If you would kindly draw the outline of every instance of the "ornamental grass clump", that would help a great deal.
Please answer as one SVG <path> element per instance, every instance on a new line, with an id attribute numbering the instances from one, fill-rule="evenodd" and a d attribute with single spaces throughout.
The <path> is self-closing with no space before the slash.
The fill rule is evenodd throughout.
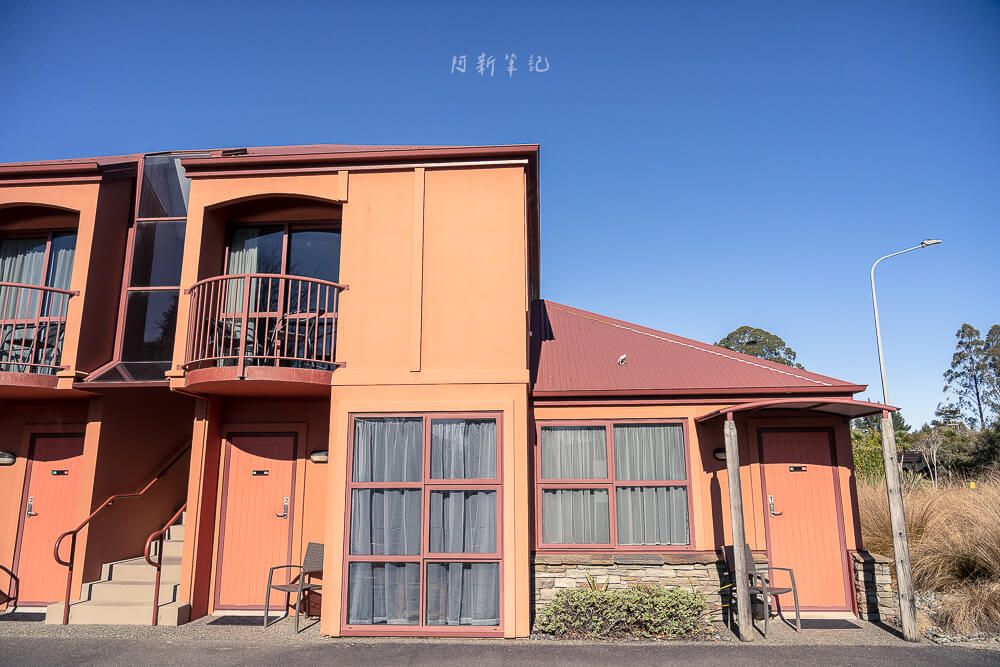
<path id="1" fill-rule="evenodd" d="M 903 492 L 914 584 L 918 590 L 941 592 L 941 603 L 931 619 L 947 630 L 961 633 L 1000 632 L 1000 476 L 994 475 L 978 481 L 974 488 L 966 482 L 939 483 L 936 488 L 929 483 L 913 485 Z M 893 557 L 894 553 L 888 516 L 888 506 L 884 485 L 859 483 L 858 489 L 863 541 L 869 551 Z"/>
<path id="2" fill-rule="evenodd" d="M 624 589 L 600 590 L 582 588 L 560 590 L 552 601 L 539 609 L 536 625 L 537 631 L 558 637 L 574 639 L 671 638 L 697 636 L 705 630 L 707 606 L 704 596 L 699 592 L 648 585 L 640 585 Z"/>

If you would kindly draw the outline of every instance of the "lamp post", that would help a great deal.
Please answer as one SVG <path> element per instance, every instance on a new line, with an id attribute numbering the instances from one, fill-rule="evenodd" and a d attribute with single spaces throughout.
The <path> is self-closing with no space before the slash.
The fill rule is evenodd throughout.
<path id="1" fill-rule="evenodd" d="M 914 642 L 919 641 L 919 630 L 916 619 L 916 608 L 902 494 L 900 484 L 895 437 L 891 413 L 885 408 L 882 412 L 881 427 L 883 460 L 893 542 L 899 599 L 900 615 L 905 639 Z M 878 352 L 883 392 L 883 403 L 888 405 L 888 398 L 874 277 L 876 265 L 883 260 L 901 254 L 941 243 L 941 241 L 928 239 L 913 247 L 884 256 L 875 261 L 870 270 Z"/>
<path id="2" fill-rule="evenodd" d="M 884 256 L 875 261 L 871 268 L 870 273 L 876 332 L 878 355 L 881 377 L 883 400 L 883 404 L 888 404 L 888 398 L 881 336 L 879 318 L 877 298 L 875 283 L 875 269 L 880 262 L 886 259 L 911 251 L 928 247 L 934 245 L 940 244 L 941 240 L 928 239 L 921 242 L 919 245 Z"/>

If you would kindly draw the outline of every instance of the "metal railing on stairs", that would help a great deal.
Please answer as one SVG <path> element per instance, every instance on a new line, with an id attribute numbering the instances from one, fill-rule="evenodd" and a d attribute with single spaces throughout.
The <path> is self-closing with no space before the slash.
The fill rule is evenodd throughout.
<path id="1" fill-rule="evenodd" d="M 184 503 L 163 527 L 149 535 L 146 542 L 144 550 L 144 557 L 147 563 L 156 569 L 155 584 L 153 599 L 152 625 L 157 627 L 158 623 L 159 597 L 164 544 L 164 538 L 167 531 L 177 520 L 186 509 L 186 503 Z M 154 542 L 158 542 L 157 555 L 157 559 L 155 563 L 151 557 L 151 548 Z"/>
<path id="2" fill-rule="evenodd" d="M 76 552 L 76 545 L 78 533 L 89 524 L 98 514 L 118 500 L 141 497 L 161 479 L 191 448 L 191 444 L 189 440 L 172 455 L 168 462 L 159 469 L 138 492 L 112 495 L 108 498 L 82 522 L 75 528 L 65 532 L 58 537 L 54 545 L 53 555 L 57 563 L 68 568 L 65 592 L 62 624 L 66 625 L 69 621 L 71 591 Z M 70 548 L 68 560 L 60 558 L 60 548 L 62 543 L 67 537 L 71 537 Z"/>

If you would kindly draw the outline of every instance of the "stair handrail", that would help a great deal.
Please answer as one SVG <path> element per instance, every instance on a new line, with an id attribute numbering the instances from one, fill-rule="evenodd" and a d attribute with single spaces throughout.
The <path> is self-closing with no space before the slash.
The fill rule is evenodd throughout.
<path id="1" fill-rule="evenodd" d="M 188 441 L 171 456 L 170 460 L 155 473 L 140 490 L 134 493 L 122 494 L 114 494 L 108 498 L 81 523 L 76 528 L 66 531 L 58 537 L 54 545 L 53 555 L 58 564 L 68 568 L 62 624 L 67 626 L 69 618 L 69 603 L 72 585 L 72 580 L 75 557 L 75 550 L 78 533 L 92 521 L 101 511 L 110 506 L 116 501 L 122 499 L 128 499 L 142 496 L 162 478 L 191 448 L 191 442 Z M 61 543 L 66 538 L 71 536 L 69 558 L 68 562 L 61 559 L 59 555 Z"/>
<path id="2" fill-rule="evenodd" d="M 187 503 L 185 502 L 167 522 L 163 527 L 158 530 L 151 533 L 147 539 L 144 550 L 144 557 L 147 563 L 156 569 L 155 584 L 153 600 L 152 626 L 158 626 L 158 616 L 159 596 L 164 543 L 164 538 L 167 531 L 177 520 L 186 509 Z M 150 551 L 154 541 L 158 541 L 157 560 L 155 563 L 152 561 Z"/>

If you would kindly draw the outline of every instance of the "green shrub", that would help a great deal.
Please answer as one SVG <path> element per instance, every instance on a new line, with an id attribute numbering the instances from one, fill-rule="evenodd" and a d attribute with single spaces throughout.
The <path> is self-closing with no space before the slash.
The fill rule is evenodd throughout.
<path id="1" fill-rule="evenodd" d="M 558 591 L 553 601 L 540 608 L 535 625 L 540 632 L 566 638 L 623 638 L 627 637 L 660 638 L 686 637 L 699 634 L 705 625 L 706 601 L 701 593 L 675 588 L 642 585 L 616 590 L 566 589 Z"/>
<path id="2" fill-rule="evenodd" d="M 869 482 L 884 480 L 885 475 L 882 449 L 880 444 L 857 444 L 853 445 L 853 453 L 855 472 L 858 479 Z"/>

